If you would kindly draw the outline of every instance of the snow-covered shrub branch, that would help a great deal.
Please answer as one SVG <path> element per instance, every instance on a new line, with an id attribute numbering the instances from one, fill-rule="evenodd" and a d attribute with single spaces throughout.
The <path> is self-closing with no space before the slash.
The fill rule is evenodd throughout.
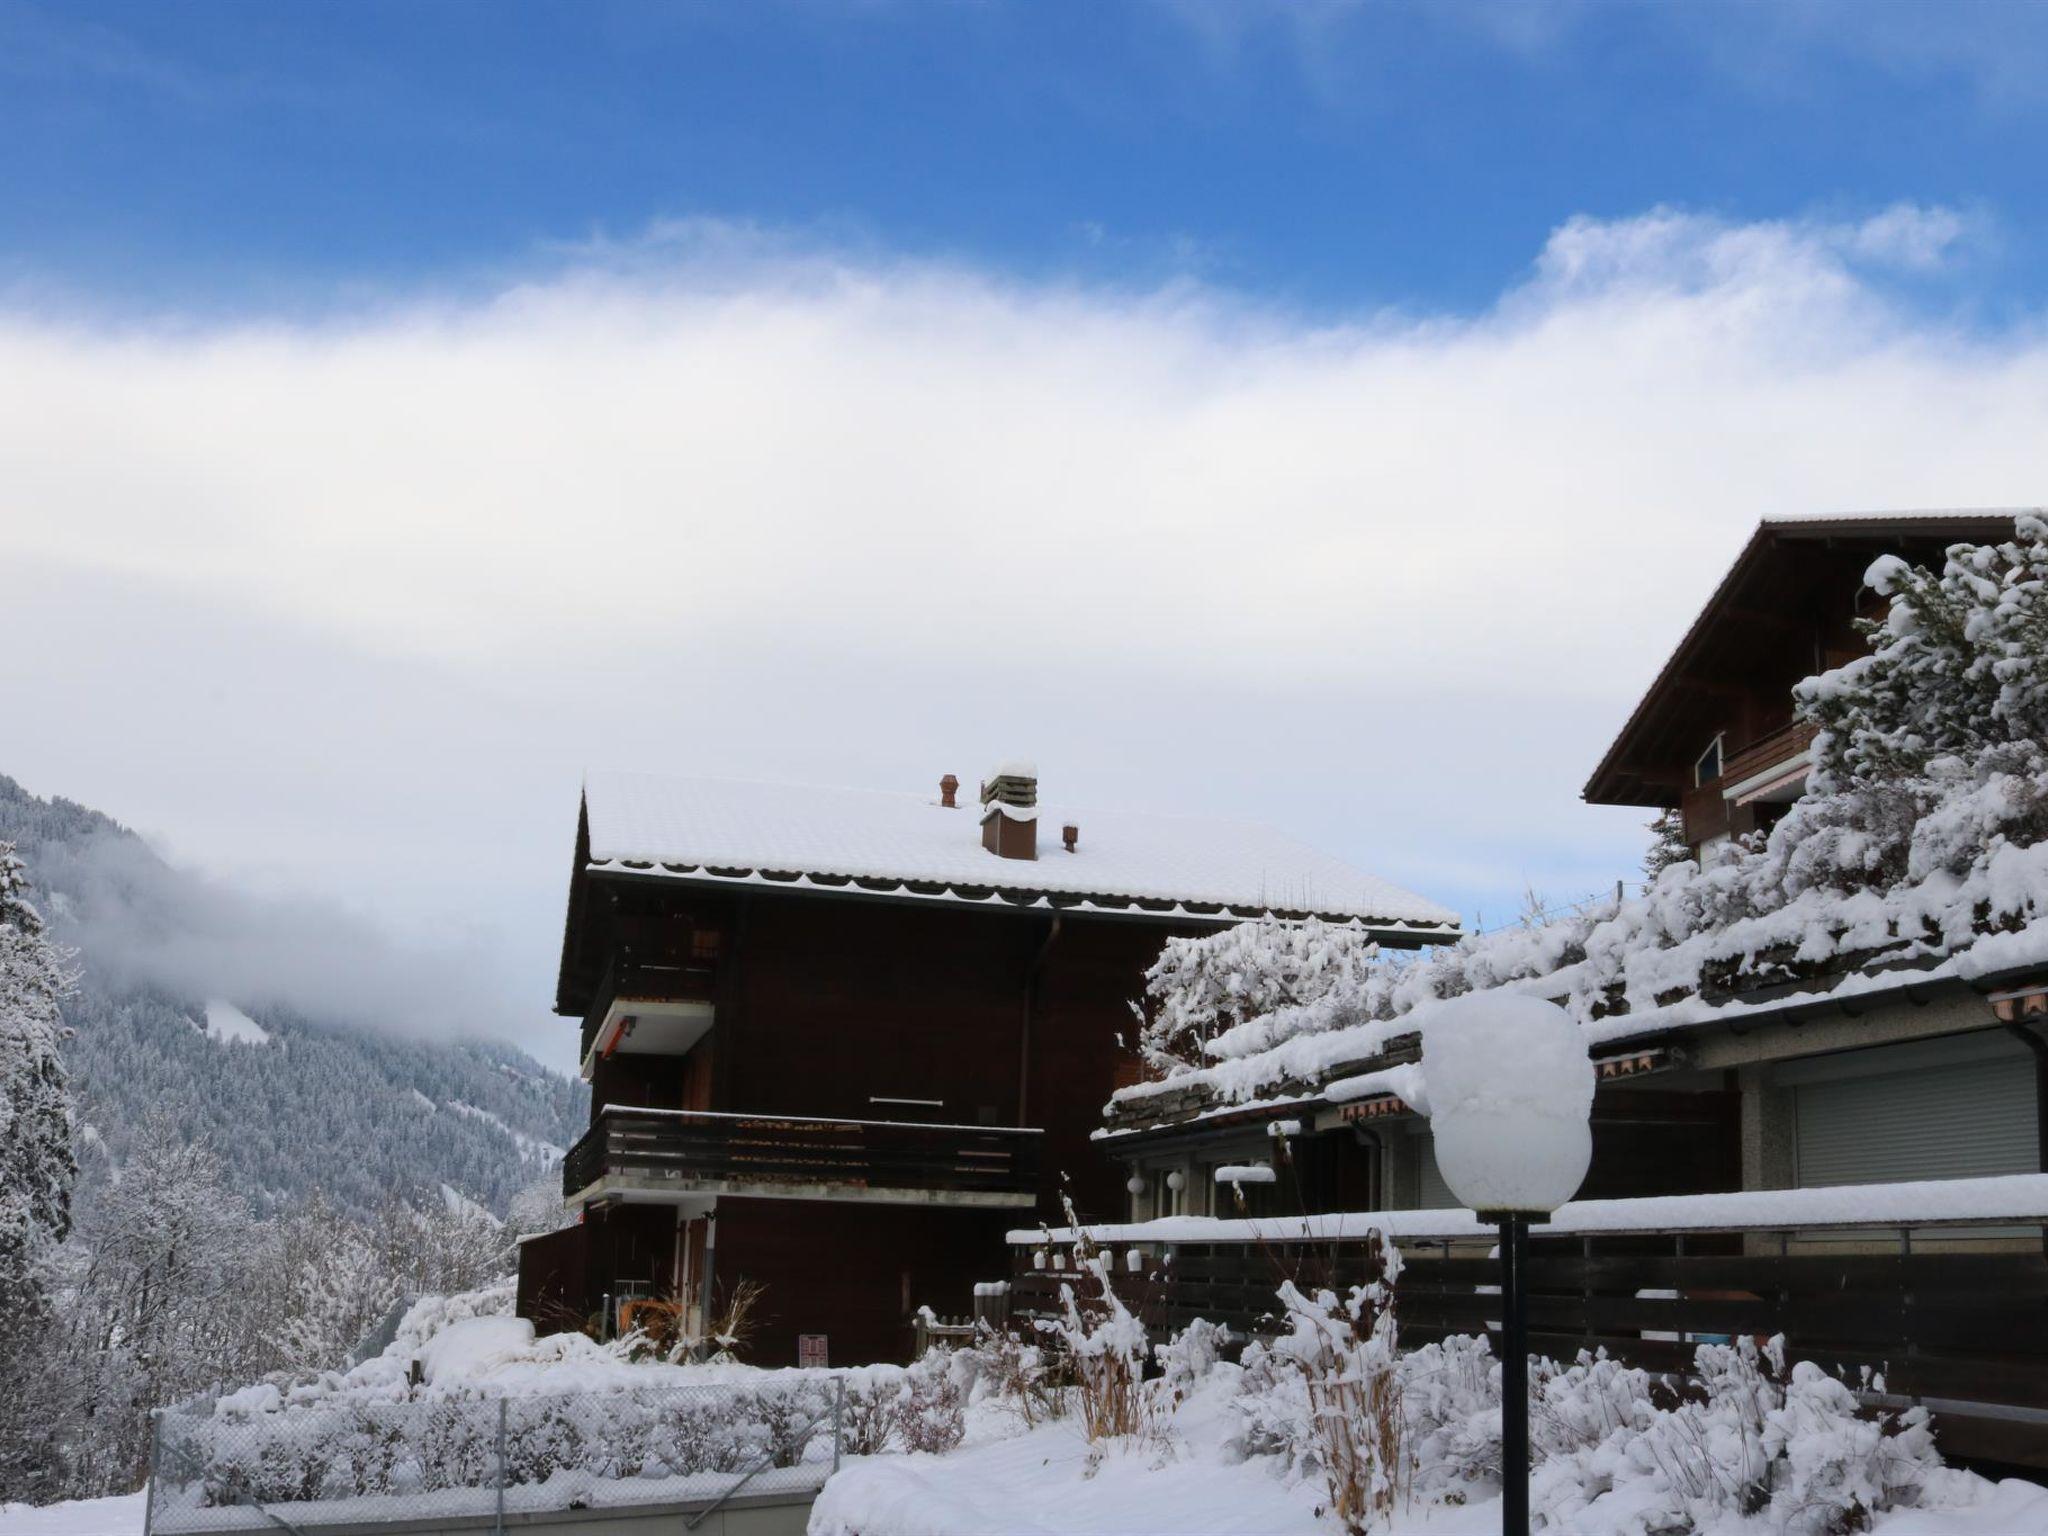
<path id="1" fill-rule="evenodd" d="M 1074 1382 L 1073 1393 L 1087 1438 L 1092 1442 L 1138 1434 L 1147 1427 L 1149 1399 L 1143 1376 L 1149 1349 L 1146 1328 L 1116 1291 L 1108 1254 L 1098 1249 L 1083 1233 L 1074 1246 L 1076 1280 L 1059 1286 L 1062 1314 L 1058 1321 L 1042 1325 L 1070 1367 Z"/>
<path id="2" fill-rule="evenodd" d="M 1327 923 L 1317 917 L 1294 923 L 1268 917 L 1198 938 L 1171 938 L 1147 973 L 1143 998 L 1133 1006 L 1138 1022 L 1138 1050 L 1150 1068 L 1162 1072 L 1199 1061 L 1211 1041 L 1253 1020 L 1296 1019 L 1295 1028 L 1313 1028 L 1325 1007 L 1342 1009 L 1371 976 L 1380 951 L 1362 927 Z"/>
<path id="3" fill-rule="evenodd" d="M 1298 1377 L 1309 1419 L 1296 1442 L 1308 1449 L 1322 1474 L 1332 1513 L 1350 1536 L 1361 1536 L 1384 1523 L 1406 1491 L 1410 1464 L 1404 1445 L 1393 1287 L 1400 1270 L 1400 1254 L 1390 1245 L 1374 1240 L 1380 1278 L 1368 1284 L 1349 1286 L 1343 1296 L 1324 1288 L 1307 1295 L 1290 1279 L 1278 1288 L 1286 1329 L 1267 1345 L 1246 1351 L 1254 1369 L 1263 1362 Z"/>

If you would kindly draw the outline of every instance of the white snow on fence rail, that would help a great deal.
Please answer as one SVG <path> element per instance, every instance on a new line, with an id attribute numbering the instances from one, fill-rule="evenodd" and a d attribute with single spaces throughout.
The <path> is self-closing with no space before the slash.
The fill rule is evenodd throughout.
<path id="1" fill-rule="evenodd" d="M 1276 1182 L 1276 1172 L 1270 1165 L 1224 1165 L 1215 1170 L 1214 1180 L 1218 1185 L 1241 1184 L 1272 1184 Z"/>
<path id="2" fill-rule="evenodd" d="M 2048 1222 L 2048 1173 L 1966 1179 L 1574 1202 L 1562 1206 L 1549 1223 L 1531 1229 L 1536 1236 L 1746 1230 L 1798 1230 L 1850 1227 L 1900 1228 L 1970 1223 Z M 1373 1230 L 1393 1239 L 1465 1239 L 1491 1236 L 1495 1230 L 1468 1211 L 1439 1209 L 1344 1213 L 1278 1218 L 1167 1217 L 1145 1222 L 1044 1230 L 1016 1229 L 1007 1234 L 1010 1244 L 1071 1243 L 1081 1231 L 1097 1243 L 1199 1243 L 1360 1239 Z"/>

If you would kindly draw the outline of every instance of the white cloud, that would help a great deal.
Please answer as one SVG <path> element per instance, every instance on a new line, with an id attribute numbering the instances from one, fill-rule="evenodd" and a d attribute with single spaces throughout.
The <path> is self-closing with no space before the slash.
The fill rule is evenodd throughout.
<path id="1" fill-rule="evenodd" d="M 2048 347 L 2036 332 L 1970 336 L 1891 304 L 1877 269 L 1927 269 L 1968 233 L 1946 210 L 1895 208 L 1865 222 L 1734 224 L 1676 211 L 1563 225 L 1519 288 L 1488 313 L 1309 322 L 1185 284 L 1143 294 L 1013 282 L 953 266 L 827 253 L 716 226 L 669 231 L 649 248 L 590 247 L 563 269 L 476 300 L 401 306 L 344 324 L 98 325 L 17 311 L 0 319 L 0 567 L 36 571 L 43 632 L 108 659 L 86 688 L 134 692 L 102 624 L 121 590 L 188 618 L 132 637 L 140 666 L 190 648 L 192 669 L 231 677 L 229 712 L 261 720 L 259 755 L 314 775 L 348 762 L 359 821 L 272 819 L 233 854 L 318 881 L 328 859 L 359 860 L 376 906 L 405 904 L 397 828 L 428 820 L 437 852 L 549 818 L 516 899 L 497 863 L 466 922 L 517 901 L 520 942 L 545 952 L 569 811 L 530 803 L 542 759 L 571 806 L 576 762 L 630 761 L 869 783 L 974 771 L 966 752 L 1028 750 L 1106 798 L 1272 813 L 1436 894 L 1476 900 L 1487 884 L 1591 885 L 1634 856 L 1628 820 L 1574 809 L 1573 788 L 1756 519 L 1779 513 L 2040 500 L 2048 472 Z M 108 807 L 180 833 L 233 837 L 235 784 L 258 771 L 213 722 L 187 798 Z M 121 772 L 47 722 L 37 788 L 121 799 Z M 374 677 L 391 692 L 317 761 L 291 744 L 335 735 L 318 696 Z M 70 707 L 28 678 L 0 673 L 0 708 L 34 694 L 43 717 Z M 150 702 L 175 733 L 180 693 L 209 685 L 175 671 Z M 229 616 L 251 640 L 191 639 L 190 615 Z M 458 761 L 480 731 L 501 770 Z M 145 760 L 129 765 L 136 795 L 158 795 Z"/>

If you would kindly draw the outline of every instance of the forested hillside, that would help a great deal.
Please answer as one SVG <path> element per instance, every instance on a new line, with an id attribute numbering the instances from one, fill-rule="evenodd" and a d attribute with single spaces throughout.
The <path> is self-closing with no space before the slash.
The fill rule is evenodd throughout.
<path id="1" fill-rule="evenodd" d="M 14 841 L 55 939 L 78 950 L 79 985 L 63 1010 L 73 1034 L 63 1048 L 78 1109 L 82 1203 L 89 1205 L 109 1170 L 132 1158 L 145 1117 L 212 1146 L 231 1187 L 245 1192 L 259 1215 L 320 1189 L 337 1207 L 364 1216 L 393 1198 L 438 1197 L 442 1183 L 502 1215 L 514 1193 L 542 1176 L 583 1127 L 585 1091 L 510 1046 L 484 1040 L 428 1040 L 379 1017 L 311 1017 L 258 991 L 243 953 L 250 943 L 288 949 L 292 936 L 264 930 L 263 908 L 166 865 L 139 837 L 104 815 L 60 798 L 39 799 L 0 774 L 0 841 Z"/>

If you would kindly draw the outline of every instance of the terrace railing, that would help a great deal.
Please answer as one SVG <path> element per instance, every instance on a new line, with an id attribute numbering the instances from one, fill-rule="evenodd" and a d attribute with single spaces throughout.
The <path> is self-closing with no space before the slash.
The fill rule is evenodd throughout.
<path id="1" fill-rule="evenodd" d="M 570 1199 L 601 1183 L 641 1193 L 725 1193 L 921 1204 L 959 1204 L 1026 1209 L 1037 1200 L 1041 1133 L 1038 1129 L 610 1107 L 564 1158 L 563 1188 Z"/>

